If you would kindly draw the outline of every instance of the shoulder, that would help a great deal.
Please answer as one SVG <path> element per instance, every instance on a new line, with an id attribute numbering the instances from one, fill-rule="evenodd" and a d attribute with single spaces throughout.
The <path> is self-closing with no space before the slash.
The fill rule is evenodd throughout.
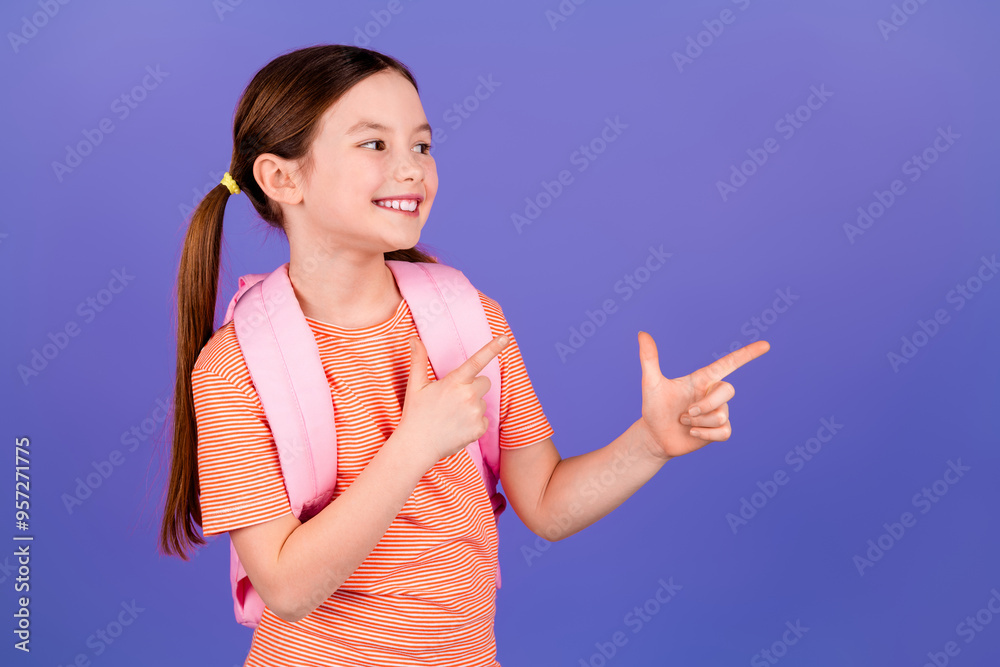
<path id="1" fill-rule="evenodd" d="M 501 320 L 505 320 L 505 316 L 499 303 L 495 300 L 485 294 L 481 291 L 476 289 L 483 307 L 486 312 L 488 317 L 493 317 Z"/>
<path id="2" fill-rule="evenodd" d="M 241 388 L 252 396 L 253 390 L 249 372 L 242 354 L 236 334 L 233 321 L 229 321 L 216 331 L 200 352 L 193 369 L 193 375 L 211 374 L 220 377 Z"/>
<path id="3" fill-rule="evenodd" d="M 492 332 L 494 336 L 502 335 L 506 335 L 512 338 L 512 333 L 508 322 L 499 302 L 488 296 L 481 291 L 477 289 L 482 306 Z"/>

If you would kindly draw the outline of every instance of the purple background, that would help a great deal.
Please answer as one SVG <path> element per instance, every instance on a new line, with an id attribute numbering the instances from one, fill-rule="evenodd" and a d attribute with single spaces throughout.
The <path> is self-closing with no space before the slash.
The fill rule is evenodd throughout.
<path id="1" fill-rule="evenodd" d="M 627 502 L 593 526 L 528 558 L 536 539 L 510 510 L 500 519 L 503 587 L 497 601 L 498 658 L 505 665 L 771 665 L 758 653 L 776 643 L 781 665 L 921 665 L 956 641 L 955 665 L 993 665 L 1000 654 L 1000 620 L 986 606 L 1000 581 L 997 401 L 1000 280 L 976 281 L 999 251 L 996 6 L 982 1 L 896 3 L 917 11 L 885 39 L 877 23 L 893 16 L 892 2 L 585 2 L 552 28 L 545 11 L 558 11 L 558 0 L 474 4 L 403 1 L 398 15 L 387 14 L 388 3 L 71 2 L 26 28 L 45 3 L 18 1 L 0 9 L 8 50 L 3 58 L 6 213 L 0 225 L 4 327 L 3 435 L 8 454 L 1 511 L 9 545 L 0 551 L 5 664 L 64 665 L 83 653 L 97 665 L 241 665 L 252 635 L 234 622 L 228 580 L 228 537 L 216 538 L 189 563 L 156 554 L 167 457 L 157 400 L 169 400 L 174 380 L 174 283 L 189 206 L 228 169 L 235 104 L 253 73 L 282 52 L 318 43 L 353 43 L 369 23 L 370 47 L 398 57 L 414 71 L 434 137 L 441 188 L 422 240 L 503 306 L 564 459 L 607 445 L 641 414 L 637 331 L 654 335 L 664 375 L 682 377 L 756 337 L 743 324 L 764 317 L 772 351 L 731 374 L 733 437 L 669 463 Z M 13 439 L 31 437 L 31 655 L 13 650 Z M 219 319 L 241 273 L 266 271 L 287 260 L 287 248 L 238 196 L 228 206 Z M 72 513 L 62 499 L 116 449 L 125 461 Z M 780 470 L 788 481 L 735 534 L 726 518 Z M 520 233 L 510 220 L 565 169 L 574 180 Z M 716 187 L 770 137 L 780 148 L 725 200 Z M 908 510 L 917 520 L 862 576 L 854 561 Z M 565 361 L 555 349 L 608 298 L 618 309 Z M 844 231 L 896 178 L 907 188 L 853 243 Z M 71 321 L 80 329 L 41 371 L 24 381 L 17 370 Z M 903 164 L 932 145 L 940 127 L 960 137 L 914 182 Z M 672 255 L 628 300 L 614 285 L 644 265 L 651 245 Z M 679 70 L 674 57 L 727 7 L 733 20 L 699 52 Z M 799 470 L 785 455 L 815 437 L 824 418 L 844 426 Z M 111 646 L 87 641 L 132 600 L 143 610 Z M 578 149 L 598 137 L 608 117 L 628 126 L 582 172 Z M 806 103 L 814 85 L 832 93 L 790 137 L 774 124 Z M 682 588 L 638 628 L 626 616 L 672 578 Z M 107 117 L 114 127 L 68 174 L 53 169 Z M 949 319 L 895 370 L 889 360 L 941 308 Z M 167 74 L 124 119 L 113 101 L 141 84 L 149 66 Z M 77 309 L 123 269 L 135 278 L 98 313 Z M 958 460 L 970 469 L 933 504 L 912 503 Z M 782 654 L 783 631 L 798 620 L 808 631 Z M 472 98 L 482 76 L 500 84 L 484 100 Z M 154 432 L 129 450 L 128 431 L 144 424 Z M 774 319 L 776 289 L 798 297 Z M 628 640 L 608 659 L 601 655 L 617 631 Z M 972 279 L 961 309 L 950 291 Z M 456 126 L 455 104 L 475 108 Z M 960 629 L 979 612 L 981 632 Z M 371 12 L 392 18 L 380 28 Z"/>

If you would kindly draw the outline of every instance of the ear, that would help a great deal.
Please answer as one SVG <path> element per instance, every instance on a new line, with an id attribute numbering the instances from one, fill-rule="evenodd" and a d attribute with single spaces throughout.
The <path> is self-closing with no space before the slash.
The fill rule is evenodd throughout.
<path id="1" fill-rule="evenodd" d="M 265 153 L 258 156 L 254 161 L 253 172 L 255 179 L 267 196 L 273 200 L 294 206 L 303 200 L 303 193 L 299 183 L 300 179 L 295 161 L 290 161 L 270 153 Z"/>

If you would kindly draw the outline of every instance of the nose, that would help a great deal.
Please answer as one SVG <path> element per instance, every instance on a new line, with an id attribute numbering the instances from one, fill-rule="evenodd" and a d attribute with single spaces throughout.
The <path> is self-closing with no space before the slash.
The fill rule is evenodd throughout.
<path id="1" fill-rule="evenodd" d="M 419 161 L 419 155 L 411 149 L 400 149 L 401 155 L 396 158 L 393 169 L 396 179 L 400 181 L 411 180 L 419 181 L 423 179 L 424 171 L 422 166 Z"/>

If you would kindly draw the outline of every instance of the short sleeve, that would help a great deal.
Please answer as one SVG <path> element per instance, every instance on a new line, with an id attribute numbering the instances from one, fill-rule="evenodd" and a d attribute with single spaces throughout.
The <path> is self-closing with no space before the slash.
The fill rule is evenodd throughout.
<path id="1" fill-rule="evenodd" d="M 502 449 L 515 449 L 531 445 L 552 436 L 554 432 L 534 391 L 515 337 L 498 303 L 480 292 L 480 297 L 494 336 L 506 335 L 510 342 L 498 355 L 501 378 L 499 445 Z"/>
<path id="2" fill-rule="evenodd" d="M 237 382 L 221 373 L 196 366 L 192 373 L 192 385 L 197 427 L 197 461 L 199 478 L 202 533 L 207 536 L 272 520 L 291 512 L 276 447 L 259 400 L 251 385 L 240 387 Z"/>

